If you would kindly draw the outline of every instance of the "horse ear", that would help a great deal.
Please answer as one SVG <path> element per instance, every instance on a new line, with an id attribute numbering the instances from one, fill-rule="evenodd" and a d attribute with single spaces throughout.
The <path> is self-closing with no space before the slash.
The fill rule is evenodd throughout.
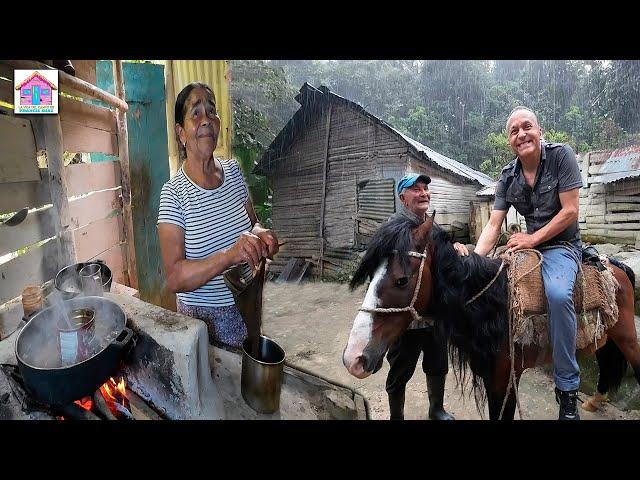
<path id="1" fill-rule="evenodd" d="M 435 210 L 431 217 L 427 216 L 426 220 L 413 232 L 414 243 L 417 245 L 425 245 L 428 241 L 428 237 L 433 226 Z"/>

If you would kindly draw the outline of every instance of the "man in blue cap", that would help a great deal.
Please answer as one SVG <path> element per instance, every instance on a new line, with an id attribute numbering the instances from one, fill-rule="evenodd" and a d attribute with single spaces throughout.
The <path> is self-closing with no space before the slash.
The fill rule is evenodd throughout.
<path id="1" fill-rule="evenodd" d="M 422 320 L 415 320 L 408 329 L 390 348 L 387 355 L 390 367 L 386 382 L 386 390 L 388 394 L 391 420 L 404 420 L 405 389 L 415 370 L 421 351 L 423 355 L 422 369 L 426 375 L 429 404 L 428 418 L 435 420 L 454 420 L 453 416 L 444 410 L 443 402 L 446 376 L 448 371 L 447 344 L 446 338 L 442 338 L 434 327 Z M 397 193 L 402 205 L 399 210 L 392 218 L 406 218 L 418 224 L 424 223 L 430 205 L 431 193 L 428 186 L 432 179 L 426 174 L 410 173 L 401 178 L 397 187 Z M 466 247 L 458 242 L 453 246 L 460 255 L 469 255 Z"/>

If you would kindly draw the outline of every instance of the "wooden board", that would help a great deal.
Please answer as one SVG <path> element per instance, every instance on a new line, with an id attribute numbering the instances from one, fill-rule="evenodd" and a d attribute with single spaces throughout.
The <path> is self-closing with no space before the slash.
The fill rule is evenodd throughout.
<path id="1" fill-rule="evenodd" d="M 124 239 L 124 234 L 122 220 L 122 215 L 116 216 L 99 220 L 72 231 L 75 244 L 77 261 L 86 261 L 108 250 L 112 247 L 121 243 Z"/>
<path id="2" fill-rule="evenodd" d="M 95 152 L 102 153 L 109 155 L 118 155 L 118 139 L 116 134 L 99 129 L 88 127 L 75 123 L 65 121 L 61 121 L 62 132 L 63 136 L 63 146 L 65 151 L 72 152 L 82 152 L 91 153 Z"/>
<path id="3" fill-rule="evenodd" d="M 72 228 L 77 228 L 107 217 L 120 215 L 122 208 L 122 204 L 120 196 L 120 189 L 114 190 L 107 190 L 95 193 L 69 202 L 70 215 Z"/>
<path id="4" fill-rule="evenodd" d="M 96 60 L 70 60 L 75 70 L 75 77 L 83 80 L 96 86 Z"/>
<path id="5" fill-rule="evenodd" d="M 0 158 L 0 183 L 39 181 L 40 177 L 39 169 L 37 164 L 35 140 L 31 126 L 31 121 L 20 118 L 12 117 L 5 115 L 0 115 L 0 143 L 2 150 L 2 155 Z"/>
<path id="6" fill-rule="evenodd" d="M 76 164 L 65 166 L 65 175 L 67 184 L 68 194 L 70 197 L 85 193 L 113 188 L 121 186 L 120 171 L 120 166 L 118 161 L 104 161 L 106 162 Z"/>
<path id="7" fill-rule="evenodd" d="M 56 235 L 55 226 L 53 220 L 52 209 L 50 208 L 35 212 L 30 212 L 22 223 L 13 227 L 1 227 L 0 244 L 0 256 L 12 252 L 16 251 L 23 247 L 31 245 L 37 242 Z"/>
<path id="8" fill-rule="evenodd" d="M 4 184 L 1 185 L 2 193 L 0 196 L 0 213 L 16 212 L 24 207 L 35 208 L 51 203 L 51 199 L 48 184 L 48 176 L 45 175 L 47 180 L 36 182 L 20 182 Z"/>
<path id="9" fill-rule="evenodd" d="M 116 134 L 117 132 L 116 117 L 114 112 L 110 109 L 66 97 L 60 97 L 59 111 L 61 122 L 66 122 L 88 127 L 109 132 Z"/>
<path id="10" fill-rule="evenodd" d="M 13 82 L 5 81 L 7 80 L 0 79 L 0 101 L 13 105 L 14 103 L 14 97 Z M 1 76 L 1 71 L 0 74 Z"/>
<path id="11" fill-rule="evenodd" d="M 108 161 L 90 164 L 77 164 L 65 166 L 65 174 L 69 196 L 74 196 L 84 193 L 116 187 L 120 186 L 120 167 L 117 161 Z M 2 185 L 2 195 L 0 195 L 0 213 L 14 212 L 24 207 L 35 208 L 50 204 L 49 181 L 47 169 L 39 169 L 39 174 L 43 180 L 36 182 L 17 182 Z"/>
<path id="12" fill-rule="evenodd" d="M 54 277 L 57 272 L 57 258 L 58 254 L 57 241 L 54 239 L 41 246 L 0 265 L 0 304 L 5 302 L 20 295 L 25 286 L 30 285 L 39 285 Z"/>

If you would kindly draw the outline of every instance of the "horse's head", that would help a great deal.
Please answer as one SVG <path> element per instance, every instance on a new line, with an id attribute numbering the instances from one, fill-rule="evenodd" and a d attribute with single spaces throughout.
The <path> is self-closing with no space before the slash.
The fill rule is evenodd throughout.
<path id="1" fill-rule="evenodd" d="M 377 231 L 350 284 L 352 289 L 364 282 L 367 277 L 371 279 L 363 304 L 354 321 L 347 345 L 343 353 L 343 363 L 350 373 L 359 378 L 364 378 L 377 371 L 381 368 L 384 356 L 392 343 L 404 333 L 415 318 L 425 312 L 431 300 L 432 291 L 431 276 L 431 256 L 429 237 L 433 224 L 433 216 L 419 226 L 407 220 L 393 220 L 386 223 Z"/>

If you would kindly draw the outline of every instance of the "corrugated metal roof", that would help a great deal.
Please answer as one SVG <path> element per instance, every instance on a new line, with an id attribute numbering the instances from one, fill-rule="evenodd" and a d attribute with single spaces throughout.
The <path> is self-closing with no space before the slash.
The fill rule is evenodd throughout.
<path id="1" fill-rule="evenodd" d="M 464 164 L 443 155 L 407 136 L 390 126 L 388 127 L 401 136 L 419 152 L 424 153 L 429 159 L 443 168 L 461 176 L 478 181 L 480 184 L 488 186 L 496 182 L 491 177 Z"/>
<path id="2" fill-rule="evenodd" d="M 435 166 L 471 181 L 476 181 L 482 185 L 489 186 L 496 182 L 485 174 L 435 151 L 405 135 L 384 121 L 367 111 L 359 104 L 330 91 L 327 87 L 323 86 L 316 88 L 306 82 L 301 88 L 299 94 L 296 99 L 302 106 L 278 135 L 258 162 L 255 172 L 262 174 L 271 167 L 271 162 L 280 155 L 285 143 L 293 139 L 295 128 L 301 128 L 302 120 L 300 112 L 304 109 L 305 99 L 313 98 L 314 102 L 323 97 L 328 100 L 338 101 L 348 105 L 400 137 L 409 144 L 419 156 L 428 162 L 432 162 Z"/>
<path id="3" fill-rule="evenodd" d="M 476 192 L 476 196 L 495 196 L 495 191 L 497 183 L 498 182 L 494 182 L 493 185 L 488 186 Z"/>
<path id="4" fill-rule="evenodd" d="M 383 120 L 368 112 L 358 103 L 347 99 L 327 89 L 327 93 L 332 96 L 352 105 L 355 106 L 369 117 L 401 137 L 415 149 L 417 153 L 421 153 L 425 155 L 429 161 L 431 161 L 441 168 L 468 179 L 477 181 L 481 184 L 487 186 L 496 182 L 485 174 L 470 167 L 462 163 L 445 156 L 409 137 L 393 127 Z"/>
<path id="5" fill-rule="evenodd" d="M 599 179 L 602 183 L 608 184 L 627 178 L 640 177 L 640 146 L 631 146 L 624 148 L 614 150 L 598 171 Z"/>

